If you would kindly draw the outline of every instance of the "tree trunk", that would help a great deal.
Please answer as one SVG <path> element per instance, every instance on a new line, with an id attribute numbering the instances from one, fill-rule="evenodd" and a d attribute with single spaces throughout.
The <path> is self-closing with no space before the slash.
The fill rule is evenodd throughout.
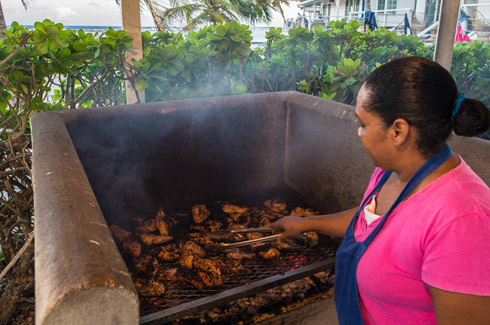
<path id="1" fill-rule="evenodd" d="M 162 31 L 163 29 L 161 25 L 158 20 L 158 17 L 154 9 L 152 2 L 152 0 L 145 0 L 145 2 L 149 8 L 152 15 L 152 17 L 156 26 L 158 31 Z"/>
<path id="2" fill-rule="evenodd" d="M 7 277 L 8 281 L 8 285 L 0 298 L 0 303 L 2 307 L 0 310 L 0 323 L 5 324 L 10 320 L 16 311 L 17 305 L 21 298 L 21 295 L 25 290 L 29 282 L 33 281 L 32 271 L 33 261 L 33 245 L 31 244 L 26 250 L 21 257 L 19 261 L 17 261 L 17 266 L 9 271 L 10 272 Z"/>
<path id="3" fill-rule="evenodd" d="M 4 32 L 6 29 L 6 24 L 4 15 L 1 3 L 1 0 L 0 1 L 0 37 L 3 38 Z"/>

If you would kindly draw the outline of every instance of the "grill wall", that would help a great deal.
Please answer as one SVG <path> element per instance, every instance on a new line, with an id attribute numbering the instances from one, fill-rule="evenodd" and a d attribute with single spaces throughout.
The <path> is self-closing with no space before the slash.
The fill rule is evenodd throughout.
<path id="1" fill-rule="evenodd" d="M 107 224 L 117 223 L 124 228 L 135 215 L 154 215 L 158 208 L 184 206 L 281 186 L 285 184 L 325 211 L 332 212 L 355 206 L 359 203 L 373 167 L 356 134 L 356 124 L 353 107 L 293 92 L 276 93 L 175 101 L 109 108 L 39 113 L 32 119 L 33 141 L 33 172 L 36 224 L 36 319 L 38 324 L 46 324 L 65 319 L 81 324 L 97 323 L 104 319 L 120 319 L 122 310 L 127 311 L 122 318 L 129 323 L 138 322 L 138 304 L 137 295 L 126 267 L 110 234 Z M 477 173 L 490 185 L 490 141 L 457 138 L 451 141 L 452 148 L 463 156 Z"/>

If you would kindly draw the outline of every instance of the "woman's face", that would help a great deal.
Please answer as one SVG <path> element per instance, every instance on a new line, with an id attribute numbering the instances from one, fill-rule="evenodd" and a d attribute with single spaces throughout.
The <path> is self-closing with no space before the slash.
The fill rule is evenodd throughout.
<path id="1" fill-rule="evenodd" d="M 389 149 L 390 149 L 388 138 L 388 130 L 384 125 L 382 121 L 378 116 L 371 113 L 365 109 L 365 105 L 369 96 L 369 90 L 364 86 L 362 86 L 357 97 L 357 102 L 355 110 L 356 117 L 358 118 L 359 126 L 357 131 L 363 145 L 372 159 L 375 165 L 379 167 L 385 168 L 389 167 L 390 153 Z"/>

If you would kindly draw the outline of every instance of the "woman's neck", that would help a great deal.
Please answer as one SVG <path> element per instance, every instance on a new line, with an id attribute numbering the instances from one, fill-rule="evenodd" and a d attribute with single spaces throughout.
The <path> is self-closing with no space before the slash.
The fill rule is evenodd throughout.
<path id="1" fill-rule="evenodd" d="M 423 158 L 420 154 L 416 153 L 417 154 L 408 154 L 401 157 L 400 156 L 399 165 L 394 171 L 394 175 L 395 174 L 399 182 L 406 184 L 412 177 L 428 159 Z"/>
<path id="2" fill-rule="evenodd" d="M 418 159 L 414 159 L 406 160 L 404 164 L 398 170 L 394 170 L 392 182 L 397 183 L 400 187 L 404 187 L 421 166 L 429 159 L 424 159 L 420 157 Z M 445 162 L 430 174 L 415 188 L 412 194 L 416 192 L 444 174 L 448 172 L 456 167 L 460 164 L 460 160 L 458 156 L 453 153 Z"/>

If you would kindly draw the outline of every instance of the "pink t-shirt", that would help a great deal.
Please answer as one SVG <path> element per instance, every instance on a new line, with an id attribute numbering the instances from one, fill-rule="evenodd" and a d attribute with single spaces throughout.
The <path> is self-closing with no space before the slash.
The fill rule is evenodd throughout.
<path id="1" fill-rule="evenodd" d="M 431 297 L 426 284 L 443 290 L 468 294 L 490 296 L 490 190 L 462 159 L 460 165 L 437 179 L 401 203 L 391 214 L 360 260 L 357 275 L 362 314 L 366 324 L 425 324 L 436 323 Z M 381 217 L 368 225 L 362 211 L 353 231 L 358 242 L 364 240 L 380 221 Z M 365 195 L 370 193 L 385 171 L 377 168 L 373 174 Z"/>

